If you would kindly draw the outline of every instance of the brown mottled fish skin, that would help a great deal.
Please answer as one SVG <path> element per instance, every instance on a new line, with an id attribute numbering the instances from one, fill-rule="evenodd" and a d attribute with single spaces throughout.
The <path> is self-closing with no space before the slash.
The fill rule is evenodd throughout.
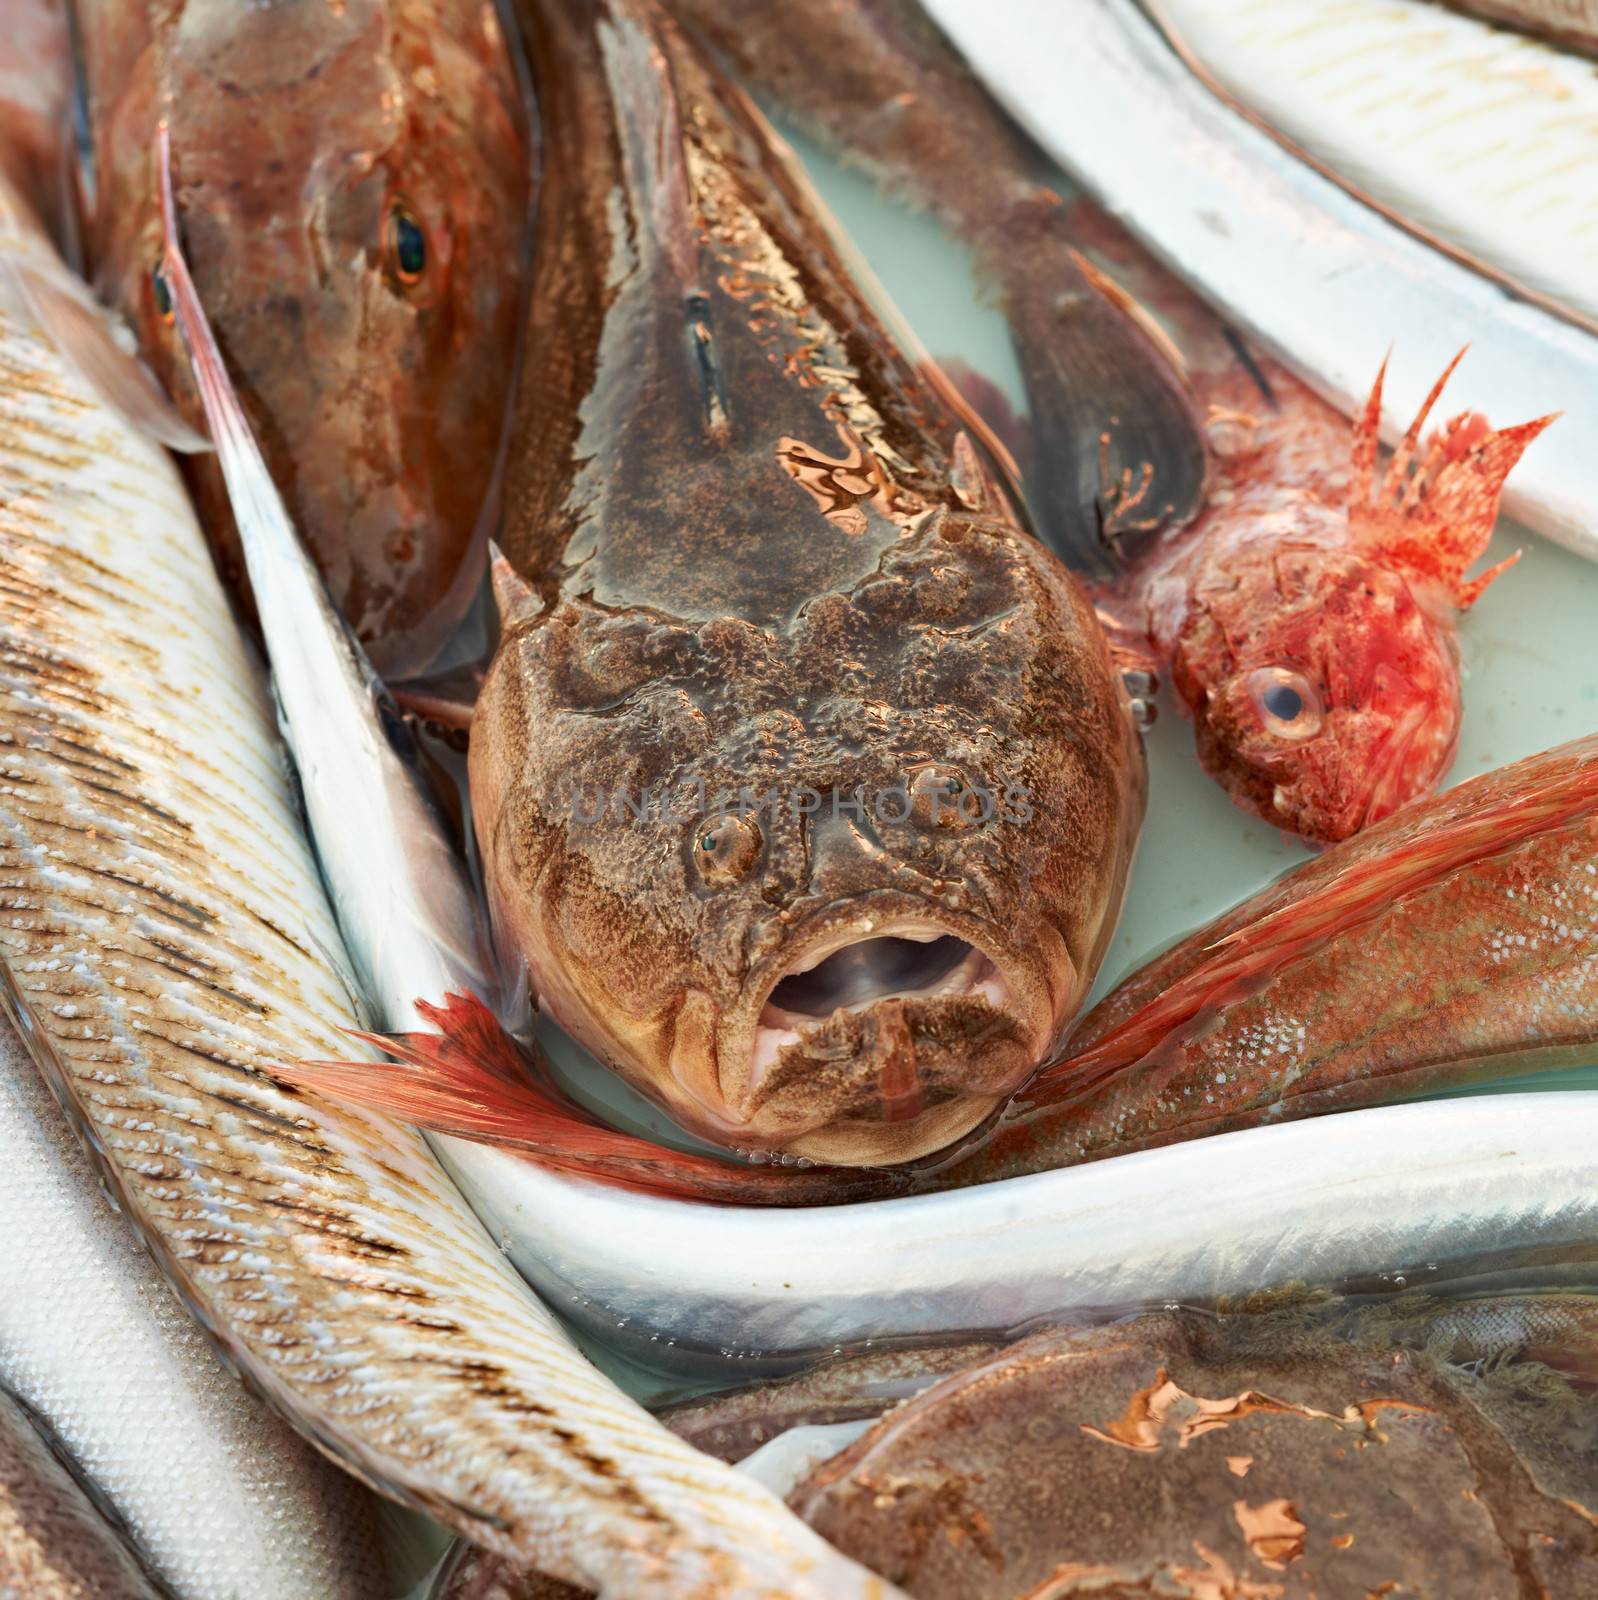
<path id="1" fill-rule="evenodd" d="M 470 754 L 475 821 L 499 929 L 528 962 L 541 1000 L 595 1054 L 710 1140 L 853 1164 L 891 1163 L 962 1135 L 1029 1075 L 1085 995 L 1114 921 L 1143 797 L 1142 759 L 1126 699 L 1089 606 L 1066 570 L 1021 527 L 957 414 L 892 344 L 818 227 L 803 185 L 758 117 L 648 1 L 525 0 L 548 156 L 527 347 L 540 353 L 522 386 L 507 479 L 503 640 L 478 701 Z M 849 1009 L 826 998 L 799 1020 L 763 1010 L 774 985 L 842 946 L 909 933 L 970 947 L 947 996 L 889 991 Z M 755 817 L 715 819 L 743 790 L 776 799 Z M 640 818 L 602 802 L 667 796 Z M 969 804 L 933 804 L 959 781 Z"/>
<path id="2" fill-rule="evenodd" d="M 1203 502 L 1208 457 L 1197 410 L 1167 352 L 1122 305 L 1114 285 L 1080 267 L 1080 245 L 1059 195 L 1038 178 L 1040 158 L 912 0 L 667 0 L 672 13 L 697 28 L 749 83 L 800 122 L 806 132 L 929 212 L 974 250 L 978 269 L 1008 321 L 1027 393 L 1032 438 L 1041 443 L 1026 472 L 1026 489 L 1044 535 L 1071 565 L 1102 571 L 1113 567 L 1120 540 L 1187 522 Z M 1118 514 L 1117 486 L 1126 472 L 1137 482 L 1147 467 L 1152 479 L 1136 511 Z M 1107 440 L 1107 472 L 1101 462 L 1101 436 Z"/>
<path id="3" fill-rule="evenodd" d="M 429 1600 L 585 1600 L 592 1592 L 523 1568 L 478 1548 L 460 1544 L 440 1572 L 430 1593 Z"/>
<path id="4" fill-rule="evenodd" d="M 1587 54 L 1598 54 L 1598 0 L 1440 0 L 1453 8 L 1488 20 L 1517 28 Z"/>
<path id="5" fill-rule="evenodd" d="M 288 0 L 252 7 L 221 0 L 77 0 L 94 160 L 94 196 L 86 246 L 98 293 L 129 316 L 146 357 L 197 427 L 204 422 L 177 329 L 163 311 L 152 276 L 162 245 L 152 145 L 157 119 L 169 123 L 185 254 L 276 481 L 332 592 L 382 672 L 399 677 L 426 666 L 477 591 L 486 547 L 481 517 L 494 474 L 510 396 L 529 202 L 530 168 L 525 110 L 494 6 L 482 0 Z M 214 457 L 191 462 L 191 484 L 229 582 L 243 582 L 236 534 Z M 423 270 L 408 274 L 398 254 L 396 227 L 404 213 L 425 235 Z"/>
<path id="6" fill-rule="evenodd" d="M 999 1347 L 994 1340 L 952 1339 L 948 1342 L 831 1358 L 792 1376 L 670 1405 L 657 1413 L 673 1430 L 709 1454 L 737 1463 L 791 1427 L 856 1421 L 873 1415 L 930 1387 L 942 1377 L 987 1359 Z"/>
<path id="7" fill-rule="evenodd" d="M 1412 1330 L 1402 1338 L 1384 1311 L 1322 1323 L 1300 1311 L 1249 1316 L 1163 1309 L 1117 1325 L 1045 1332 L 945 1381 L 894 1412 L 796 1488 L 790 1502 L 829 1538 L 924 1600 L 1063 1600 L 1069 1596 L 1183 1596 L 1216 1600 L 1362 1600 L 1389 1593 L 1471 1600 L 1592 1593 L 1598 1582 L 1598 1469 L 1590 1449 L 1598 1406 L 1549 1369 L 1493 1368 L 1481 1377 L 1444 1364 Z"/>
<path id="8" fill-rule="evenodd" d="M 0 1600 L 160 1600 L 128 1550 L 46 1444 L 13 1399 L 0 1390 Z"/>
<path id="9" fill-rule="evenodd" d="M 0 998 L 125 1213 L 197 1318 L 250 1385 L 328 1455 L 369 1484 L 501 1553 L 622 1600 L 891 1600 L 892 1588 L 835 1555 L 763 1488 L 683 1444 L 599 1374 L 515 1273 L 414 1129 L 285 1088 L 274 1066 L 348 1052 L 360 1018 L 334 917 L 305 834 L 263 680 L 240 634 L 170 460 L 98 401 L 39 334 L 0 300 L 0 889 Z"/>
<path id="10" fill-rule="evenodd" d="M 65 0 L 0 0 L 0 124 L 0 167 L 52 234 L 59 236 L 66 197 L 66 146 L 69 130 L 68 108 L 72 75 Z"/>

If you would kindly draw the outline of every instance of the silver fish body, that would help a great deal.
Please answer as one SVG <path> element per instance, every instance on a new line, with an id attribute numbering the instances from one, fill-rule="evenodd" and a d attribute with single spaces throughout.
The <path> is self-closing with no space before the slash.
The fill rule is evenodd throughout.
<path id="1" fill-rule="evenodd" d="M 723 1600 L 897 1600 L 896 1588 L 836 1554 L 763 1487 L 681 1442 L 593 1367 L 514 1273 L 416 1135 L 380 1118 L 292 1096 L 256 1072 L 247 1085 L 269 1125 L 252 1161 L 273 1156 L 270 1126 L 277 1119 L 335 1147 L 334 1192 L 315 1204 L 356 1248 L 342 1276 L 353 1316 L 346 1326 L 323 1286 L 289 1270 L 277 1296 L 319 1310 L 316 1365 L 345 1371 L 332 1415 L 266 1351 L 252 1353 L 284 1405 L 354 1466 L 489 1548 L 624 1600 L 679 1596 Z M 334 900 L 376 1007 L 392 1027 L 411 1023 L 417 998 L 435 1001 L 476 976 L 476 922 L 457 865 L 383 724 L 370 673 L 303 554 L 254 443 L 170 232 L 164 264 L 218 448 L 274 668 L 279 705 Z M 326 1024 L 352 1019 L 349 997 L 326 995 L 274 1049 L 279 1059 L 349 1056 L 351 1044 Z M 338 948 L 339 930 L 318 890 L 302 879 L 280 900 L 314 922 L 314 949 Z M 252 841 L 250 852 L 282 853 L 313 872 L 305 839 Z M 275 1041 L 258 1039 L 253 1063 L 271 1061 Z M 275 1242 L 314 1255 L 303 1236 Z M 502 1152 L 470 1152 L 494 1168 Z"/>
<path id="2" fill-rule="evenodd" d="M 219 1361 L 125 1221 L 110 1205 L 85 1154 L 9 1023 L 0 1023 L 0 1380 L 58 1440 L 127 1530 L 147 1563 L 178 1600 L 368 1600 L 384 1591 L 370 1497 L 252 1398 Z"/>
<path id="3" fill-rule="evenodd" d="M 1587 446 L 1598 388 L 1598 339 L 1428 246 L 1304 163 L 1204 89 L 1133 0 L 1018 0 L 997 9 L 974 0 L 928 0 L 927 8 L 999 99 L 1057 160 L 1158 255 L 1287 363 L 1329 402 L 1354 415 L 1392 342 L 1402 339 L 1410 375 L 1386 389 L 1383 434 L 1397 438 L 1423 399 L 1423 375 L 1441 370 L 1465 339 L 1473 346 L 1468 376 L 1451 395 L 1452 404 L 1496 415 L 1538 415 L 1562 408 L 1572 424 L 1550 432 L 1522 462 L 1503 502 L 1507 515 L 1589 557 L 1598 559 L 1598 459 Z"/>
<path id="4" fill-rule="evenodd" d="M 1598 1194 L 1591 1183 L 1591 1152 L 1598 1135 L 1598 1096 L 1580 1091 L 1496 1096 L 1385 1107 L 1242 1131 L 941 1194 L 804 1210 L 714 1208 L 617 1192 L 524 1165 L 512 1188 L 490 1195 L 518 1265 L 551 1305 L 644 1364 L 666 1372 L 775 1371 L 823 1350 L 966 1331 L 1008 1330 L 1081 1307 L 1112 1308 L 1176 1299 L 1205 1300 L 1293 1280 L 1327 1283 L 1390 1270 L 1424 1283 L 1482 1252 L 1557 1249 L 1598 1239 Z"/>
<path id="5" fill-rule="evenodd" d="M 0 1600 L 159 1600 L 155 1591 L 127 1549 L 14 1399 L 0 1391 Z"/>

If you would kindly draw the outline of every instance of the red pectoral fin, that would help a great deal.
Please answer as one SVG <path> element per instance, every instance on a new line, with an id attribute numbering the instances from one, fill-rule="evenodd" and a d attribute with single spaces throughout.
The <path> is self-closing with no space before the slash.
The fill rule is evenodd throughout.
<path id="1" fill-rule="evenodd" d="M 1219 932 L 1196 934 L 1159 961 L 1160 981 L 1137 1008 L 1118 1014 L 1113 995 L 1085 1020 L 1068 1054 L 1042 1071 L 1024 1093 L 1027 1102 L 1042 1105 L 1083 1092 L 1120 1071 L 1130 1069 L 1175 1036 L 1220 1015 L 1237 997 L 1255 992 L 1307 951 L 1326 947 L 1410 893 L 1471 869 L 1473 865 L 1598 808 L 1598 738 L 1590 738 L 1469 782 L 1435 799 L 1393 814 L 1264 894 L 1259 912 L 1224 918 Z M 1115 1018 L 1108 1027 L 1095 1026 L 1101 1012 Z"/>
<path id="2" fill-rule="evenodd" d="M 634 1191 L 704 1202 L 761 1205 L 806 1205 L 882 1196 L 898 1186 L 887 1174 L 822 1168 L 748 1167 L 671 1149 L 600 1124 L 550 1084 L 540 1060 L 505 1032 L 491 1011 L 473 995 L 450 994 L 440 1007 L 418 1001 L 417 1010 L 439 1031 L 392 1035 L 353 1033 L 398 1059 L 391 1061 L 305 1062 L 274 1068 L 274 1075 L 287 1084 L 380 1111 L 434 1132 L 503 1147 L 531 1161 Z"/>

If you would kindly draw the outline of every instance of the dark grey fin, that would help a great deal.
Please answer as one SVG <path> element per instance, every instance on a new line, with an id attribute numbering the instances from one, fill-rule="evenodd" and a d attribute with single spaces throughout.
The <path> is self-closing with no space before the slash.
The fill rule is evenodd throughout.
<path id="1" fill-rule="evenodd" d="M 1002 257 L 984 263 L 997 281 L 1030 404 L 1035 456 L 1026 495 L 1045 541 L 1071 567 L 1104 576 L 1119 570 L 1152 538 L 1187 524 L 1203 505 L 1209 463 L 1199 411 L 1168 343 L 1125 292 L 1088 266 L 1070 245 L 1063 208 L 1042 198 L 1015 216 Z"/>

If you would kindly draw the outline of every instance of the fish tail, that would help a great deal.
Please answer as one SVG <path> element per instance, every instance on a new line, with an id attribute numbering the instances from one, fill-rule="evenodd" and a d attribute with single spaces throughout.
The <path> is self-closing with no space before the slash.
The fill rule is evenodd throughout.
<path id="1" fill-rule="evenodd" d="M 272 1073 L 283 1083 L 381 1112 L 432 1132 L 498 1146 L 531 1162 L 634 1192 L 710 1203 L 806 1205 L 881 1196 L 899 1187 L 890 1174 L 837 1169 L 746 1166 L 668 1148 L 600 1124 L 550 1083 L 539 1058 L 509 1035 L 486 1005 L 474 995 L 451 993 L 438 1005 L 417 1001 L 417 1012 L 438 1031 L 386 1035 L 350 1030 L 353 1036 L 388 1053 L 394 1060 L 307 1061 L 276 1066 Z"/>
<path id="2" fill-rule="evenodd" d="M 1016 209 L 982 264 L 997 289 L 1026 389 L 1032 434 L 1038 446 L 1025 490 L 1045 540 L 1069 566 L 1106 577 L 1120 570 L 1146 539 L 1189 522 L 1203 503 L 1210 464 L 1201 417 L 1177 349 L 1151 314 L 1073 247 L 1068 209 L 1055 196 L 1040 194 Z"/>
<path id="3" fill-rule="evenodd" d="M 1443 584 L 1456 608 L 1467 610 L 1519 554 L 1470 579 L 1466 571 L 1486 550 L 1496 523 L 1506 480 L 1528 447 L 1556 417 L 1555 413 L 1508 429 L 1494 430 L 1479 412 L 1458 413 L 1423 446 L 1421 432 L 1466 351 L 1461 348 L 1432 387 L 1397 448 L 1379 485 L 1375 474 L 1383 385 L 1388 363 L 1385 359 L 1354 433 L 1349 526 L 1356 539 L 1387 562 Z"/>

